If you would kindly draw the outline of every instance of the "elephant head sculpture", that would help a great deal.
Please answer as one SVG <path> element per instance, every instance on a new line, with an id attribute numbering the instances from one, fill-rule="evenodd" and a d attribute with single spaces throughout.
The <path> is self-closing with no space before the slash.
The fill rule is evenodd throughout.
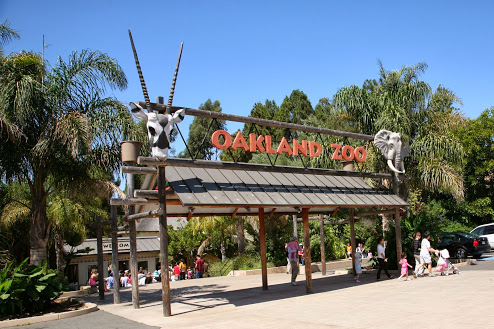
<path id="1" fill-rule="evenodd" d="M 403 160 L 408 150 L 403 149 L 402 147 L 401 134 L 382 129 L 376 134 L 374 138 L 374 143 L 375 145 L 387 159 L 387 163 L 390 169 L 394 172 L 398 174 L 404 174 L 405 170 Z"/>
<path id="2" fill-rule="evenodd" d="M 166 113 L 164 114 L 153 112 L 146 113 L 140 105 L 131 102 L 129 105 L 134 116 L 138 119 L 145 120 L 148 133 L 148 137 L 152 148 L 152 155 L 161 160 L 167 159 L 168 155 L 168 151 L 170 144 L 170 134 L 173 124 L 183 121 L 185 109 L 181 109 L 171 114 Z"/>

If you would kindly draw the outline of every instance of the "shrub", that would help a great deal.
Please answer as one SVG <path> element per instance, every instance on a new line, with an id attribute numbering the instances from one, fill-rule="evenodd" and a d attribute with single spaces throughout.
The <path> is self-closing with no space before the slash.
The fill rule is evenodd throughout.
<path id="1" fill-rule="evenodd" d="M 16 316 L 26 314 L 31 314 L 44 311 L 47 307 L 67 289 L 66 278 L 57 271 L 47 269 L 47 263 L 45 262 L 39 267 L 33 265 L 27 264 L 28 258 L 12 269 L 13 263 L 6 265 L 0 272 L 0 315 L 5 316 Z"/>

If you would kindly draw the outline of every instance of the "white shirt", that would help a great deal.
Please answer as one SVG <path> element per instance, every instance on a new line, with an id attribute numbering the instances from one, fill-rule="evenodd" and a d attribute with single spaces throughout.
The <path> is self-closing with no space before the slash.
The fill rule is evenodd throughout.
<path id="1" fill-rule="evenodd" d="M 420 255 L 423 256 L 430 256 L 429 248 L 431 247 L 430 242 L 428 239 L 424 238 L 421 243 L 421 248 Z"/>
<path id="2" fill-rule="evenodd" d="M 377 250 L 378 253 L 377 257 L 380 258 L 385 259 L 385 249 L 383 245 L 379 244 L 378 243 Z"/>

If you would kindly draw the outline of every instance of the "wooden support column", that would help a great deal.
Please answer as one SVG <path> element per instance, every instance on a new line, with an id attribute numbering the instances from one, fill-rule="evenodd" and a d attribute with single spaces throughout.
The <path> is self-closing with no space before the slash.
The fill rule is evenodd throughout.
<path id="1" fill-rule="evenodd" d="M 309 220 L 309 208 L 302 208 L 303 229 L 304 243 L 304 255 L 305 265 L 306 287 L 306 293 L 312 293 L 312 283 L 311 262 L 310 243 Z"/>
<path id="2" fill-rule="evenodd" d="M 103 258 L 103 250 L 102 233 L 103 229 L 100 216 L 96 218 L 97 222 L 96 230 L 97 240 L 97 255 L 98 277 L 98 287 L 99 299 L 104 301 L 105 297 L 104 293 L 105 289 L 104 279 Z"/>
<path id="3" fill-rule="evenodd" d="M 137 245 L 137 240 L 136 223 L 134 220 L 129 222 L 130 261 L 130 267 L 132 287 L 132 300 L 133 308 L 136 309 L 140 308 L 139 294 L 138 277 Z M 134 190 L 134 174 L 126 174 L 127 180 L 127 186 L 128 198 L 132 198 Z M 135 213 L 135 205 L 129 205 L 128 212 L 129 217 Z"/>
<path id="4" fill-rule="evenodd" d="M 265 222 L 264 210 L 263 208 L 259 208 L 259 219 L 260 227 L 259 231 L 260 237 L 260 254 L 261 258 L 262 276 L 262 289 L 264 290 L 268 290 L 267 271 L 267 266 L 266 245 Z"/>
<path id="5" fill-rule="evenodd" d="M 401 258 L 402 248 L 401 227 L 400 209 L 396 207 L 394 216 L 395 218 L 395 226 L 396 244 L 397 254 L 398 270 L 400 274 L 401 272 L 401 266 L 399 262 Z"/>
<path id="6" fill-rule="evenodd" d="M 159 219 L 160 252 L 161 264 L 161 274 L 162 292 L 163 314 L 166 317 L 171 316 L 171 307 L 170 284 L 168 266 L 169 268 L 168 259 L 168 237 L 167 224 L 166 201 L 165 171 L 165 166 L 158 166 L 158 178 L 157 180 L 159 196 L 159 205 L 162 213 Z"/>
<path id="7" fill-rule="evenodd" d="M 321 252 L 321 271 L 323 276 L 327 275 L 326 274 L 326 270 L 325 251 L 325 241 L 324 236 L 325 238 L 324 229 L 324 215 L 320 214 L 319 217 L 320 228 Z"/>
<path id="8" fill-rule="evenodd" d="M 298 238 L 298 234 L 297 219 L 297 215 L 293 215 L 292 217 L 293 223 L 293 236 Z"/>
<path id="9" fill-rule="evenodd" d="M 355 227 L 354 228 L 355 221 L 354 214 L 354 210 L 352 207 L 350 210 L 349 208 L 350 220 L 350 232 L 351 238 L 352 258 L 352 268 L 354 275 L 355 273 L 355 256 L 356 246 Z"/>
<path id="10" fill-rule="evenodd" d="M 118 239 L 117 224 L 118 226 L 117 219 L 117 206 L 110 206 L 111 211 L 112 231 L 111 235 L 112 239 L 112 268 L 114 281 L 113 296 L 113 304 L 120 304 L 120 277 L 119 273 L 118 250 Z"/>

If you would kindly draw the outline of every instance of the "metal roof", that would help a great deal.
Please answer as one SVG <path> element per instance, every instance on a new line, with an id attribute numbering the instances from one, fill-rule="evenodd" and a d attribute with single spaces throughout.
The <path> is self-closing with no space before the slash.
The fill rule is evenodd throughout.
<path id="1" fill-rule="evenodd" d="M 152 237 L 137 237 L 137 252 L 160 251 L 160 246 L 159 237 L 150 236 Z M 74 249 L 75 251 L 84 250 L 91 250 L 87 253 L 81 253 L 81 255 L 97 255 L 97 239 L 86 239 L 82 244 L 75 247 Z M 129 237 L 118 237 L 119 249 L 119 253 L 128 253 L 130 249 L 130 242 Z M 111 245 L 111 239 L 107 238 L 103 238 L 103 254 L 111 253 L 112 250 Z M 64 251 L 68 253 L 71 251 L 71 246 L 67 245 L 64 245 Z"/>
<path id="2" fill-rule="evenodd" d="M 218 169 L 180 167 L 166 166 L 166 178 L 181 202 L 182 206 L 167 205 L 167 214 L 171 216 L 176 215 L 185 215 L 192 210 L 194 215 L 205 213 L 213 215 L 218 214 L 228 214 L 247 215 L 257 213 L 256 207 L 269 208 L 275 213 L 298 213 L 296 208 L 309 207 L 311 212 L 326 212 L 339 207 L 358 207 L 362 208 L 407 206 L 406 202 L 397 196 L 385 191 L 381 191 L 374 189 L 358 177 L 337 176 L 314 174 L 307 174 Z"/>

